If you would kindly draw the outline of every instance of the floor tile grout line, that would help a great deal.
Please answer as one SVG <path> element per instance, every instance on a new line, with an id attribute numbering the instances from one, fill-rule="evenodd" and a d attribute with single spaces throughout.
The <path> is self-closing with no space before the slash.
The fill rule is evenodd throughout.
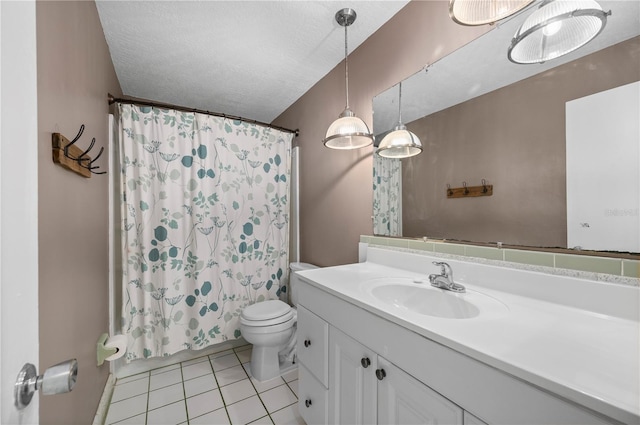
<path id="1" fill-rule="evenodd" d="M 181 380 L 183 395 L 184 406 L 186 415 L 186 422 L 188 425 L 190 421 L 189 414 L 186 392 L 184 384 L 185 380 L 184 379 L 183 365 L 181 361 L 179 365 L 182 380 Z"/>
<path id="2" fill-rule="evenodd" d="M 224 397 L 220 388 L 219 382 L 216 373 L 215 369 L 213 365 L 212 359 L 209 356 L 208 359 L 212 372 L 213 375 L 216 382 L 216 388 L 220 395 L 223 405 L 224 409 L 230 424 L 232 423 L 227 407 L 225 400 L 224 402 Z"/>
<path id="3" fill-rule="evenodd" d="M 274 414 L 290 407 L 293 406 L 297 405 L 297 399 L 296 402 L 290 404 L 278 409 L 268 415 Z M 275 421 L 274 422 L 275 424 Z"/>
<path id="4" fill-rule="evenodd" d="M 149 370 L 148 375 L 148 386 L 147 395 L 146 400 L 147 398 L 146 404 L 145 413 L 145 425 L 148 425 L 148 418 L 149 404 L 150 396 L 151 388 L 150 390 L 151 384 L 151 373 Z"/>
<path id="5" fill-rule="evenodd" d="M 289 384 L 290 382 L 294 382 L 293 381 L 287 382 L 285 379 L 285 383 L 289 389 L 294 395 L 296 398 L 297 401 L 299 398 L 297 394 L 291 387 Z M 293 380 L 296 381 L 298 380 Z"/>

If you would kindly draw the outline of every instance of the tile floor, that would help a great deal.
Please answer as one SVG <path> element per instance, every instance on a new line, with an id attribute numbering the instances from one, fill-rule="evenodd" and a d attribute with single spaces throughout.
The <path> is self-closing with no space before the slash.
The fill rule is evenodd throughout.
<path id="1" fill-rule="evenodd" d="M 298 380 L 297 369 L 267 382 L 259 382 L 252 378 L 250 372 L 251 344 L 120 379 L 116 383 L 104 425 L 187 425 L 244 424 L 305 425 L 298 412 L 297 401 Z"/>

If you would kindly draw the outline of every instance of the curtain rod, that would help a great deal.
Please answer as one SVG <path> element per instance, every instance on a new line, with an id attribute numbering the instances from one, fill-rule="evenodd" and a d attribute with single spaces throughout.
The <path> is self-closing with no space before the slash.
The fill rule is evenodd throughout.
<path id="1" fill-rule="evenodd" d="M 199 113 L 223 118 L 227 119 L 244 121 L 245 122 L 279 130 L 284 132 L 293 133 L 295 137 L 299 137 L 299 129 L 294 130 L 246 118 L 208 111 L 185 107 L 171 104 L 152 101 L 144 99 L 134 99 L 116 98 L 112 95 L 108 93 L 108 101 L 109 105 L 117 102 L 122 103 L 131 104 L 177 110 L 185 112 Z"/>

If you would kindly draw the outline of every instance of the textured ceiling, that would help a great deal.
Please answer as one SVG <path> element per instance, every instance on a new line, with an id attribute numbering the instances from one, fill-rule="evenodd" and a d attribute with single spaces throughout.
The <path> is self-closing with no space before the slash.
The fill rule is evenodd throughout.
<path id="1" fill-rule="evenodd" d="M 349 48 L 350 53 L 409 2 L 388 1 L 357 1 L 348 3 L 325 1 L 97 1 L 97 8 L 117 75 L 125 95 L 233 115 L 264 122 L 271 122 L 344 59 L 344 29 L 335 22 L 334 13 L 345 7 L 352 7 L 357 13 L 357 21 L 348 28 Z"/>

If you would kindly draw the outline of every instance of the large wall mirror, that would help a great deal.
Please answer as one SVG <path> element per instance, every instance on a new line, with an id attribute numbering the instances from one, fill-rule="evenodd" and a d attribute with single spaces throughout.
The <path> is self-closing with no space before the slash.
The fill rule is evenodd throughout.
<path id="1" fill-rule="evenodd" d="M 528 246 L 628 252 L 640 252 L 640 170 L 640 122 L 638 107 L 640 98 L 640 1 L 600 1 L 602 8 L 612 12 L 602 33 L 594 40 L 570 54 L 543 64 L 517 65 L 507 60 L 507 49 L 512 37 L 532 8 L 499 25 L 474 41 L 403 81 L 401 102 L 402 120 L 421 140 L 424 150 L 420 155 L 402 160 L 388 160 L 374 155 L 374 234 Z M 398 123 L 398 85 L 373 98 L 373 126 L 377 142 Z M 447 197 L 447 187 L 480 186 L 483 179 L 494 187 L 492 196 L 453 199 Z M 574 188 L 579 188 L 591 202 L 583 205 L 574 200 Z M 608 225 L 615 221 L 619 232 L 612 236 Z M 607 240 L 593 241 L 597 234 L 608 235 Z M 617 198 L 609 198 L 607 193 L 621 193 Z M 617 89 L 626 93 L 616 98 Z"/>

